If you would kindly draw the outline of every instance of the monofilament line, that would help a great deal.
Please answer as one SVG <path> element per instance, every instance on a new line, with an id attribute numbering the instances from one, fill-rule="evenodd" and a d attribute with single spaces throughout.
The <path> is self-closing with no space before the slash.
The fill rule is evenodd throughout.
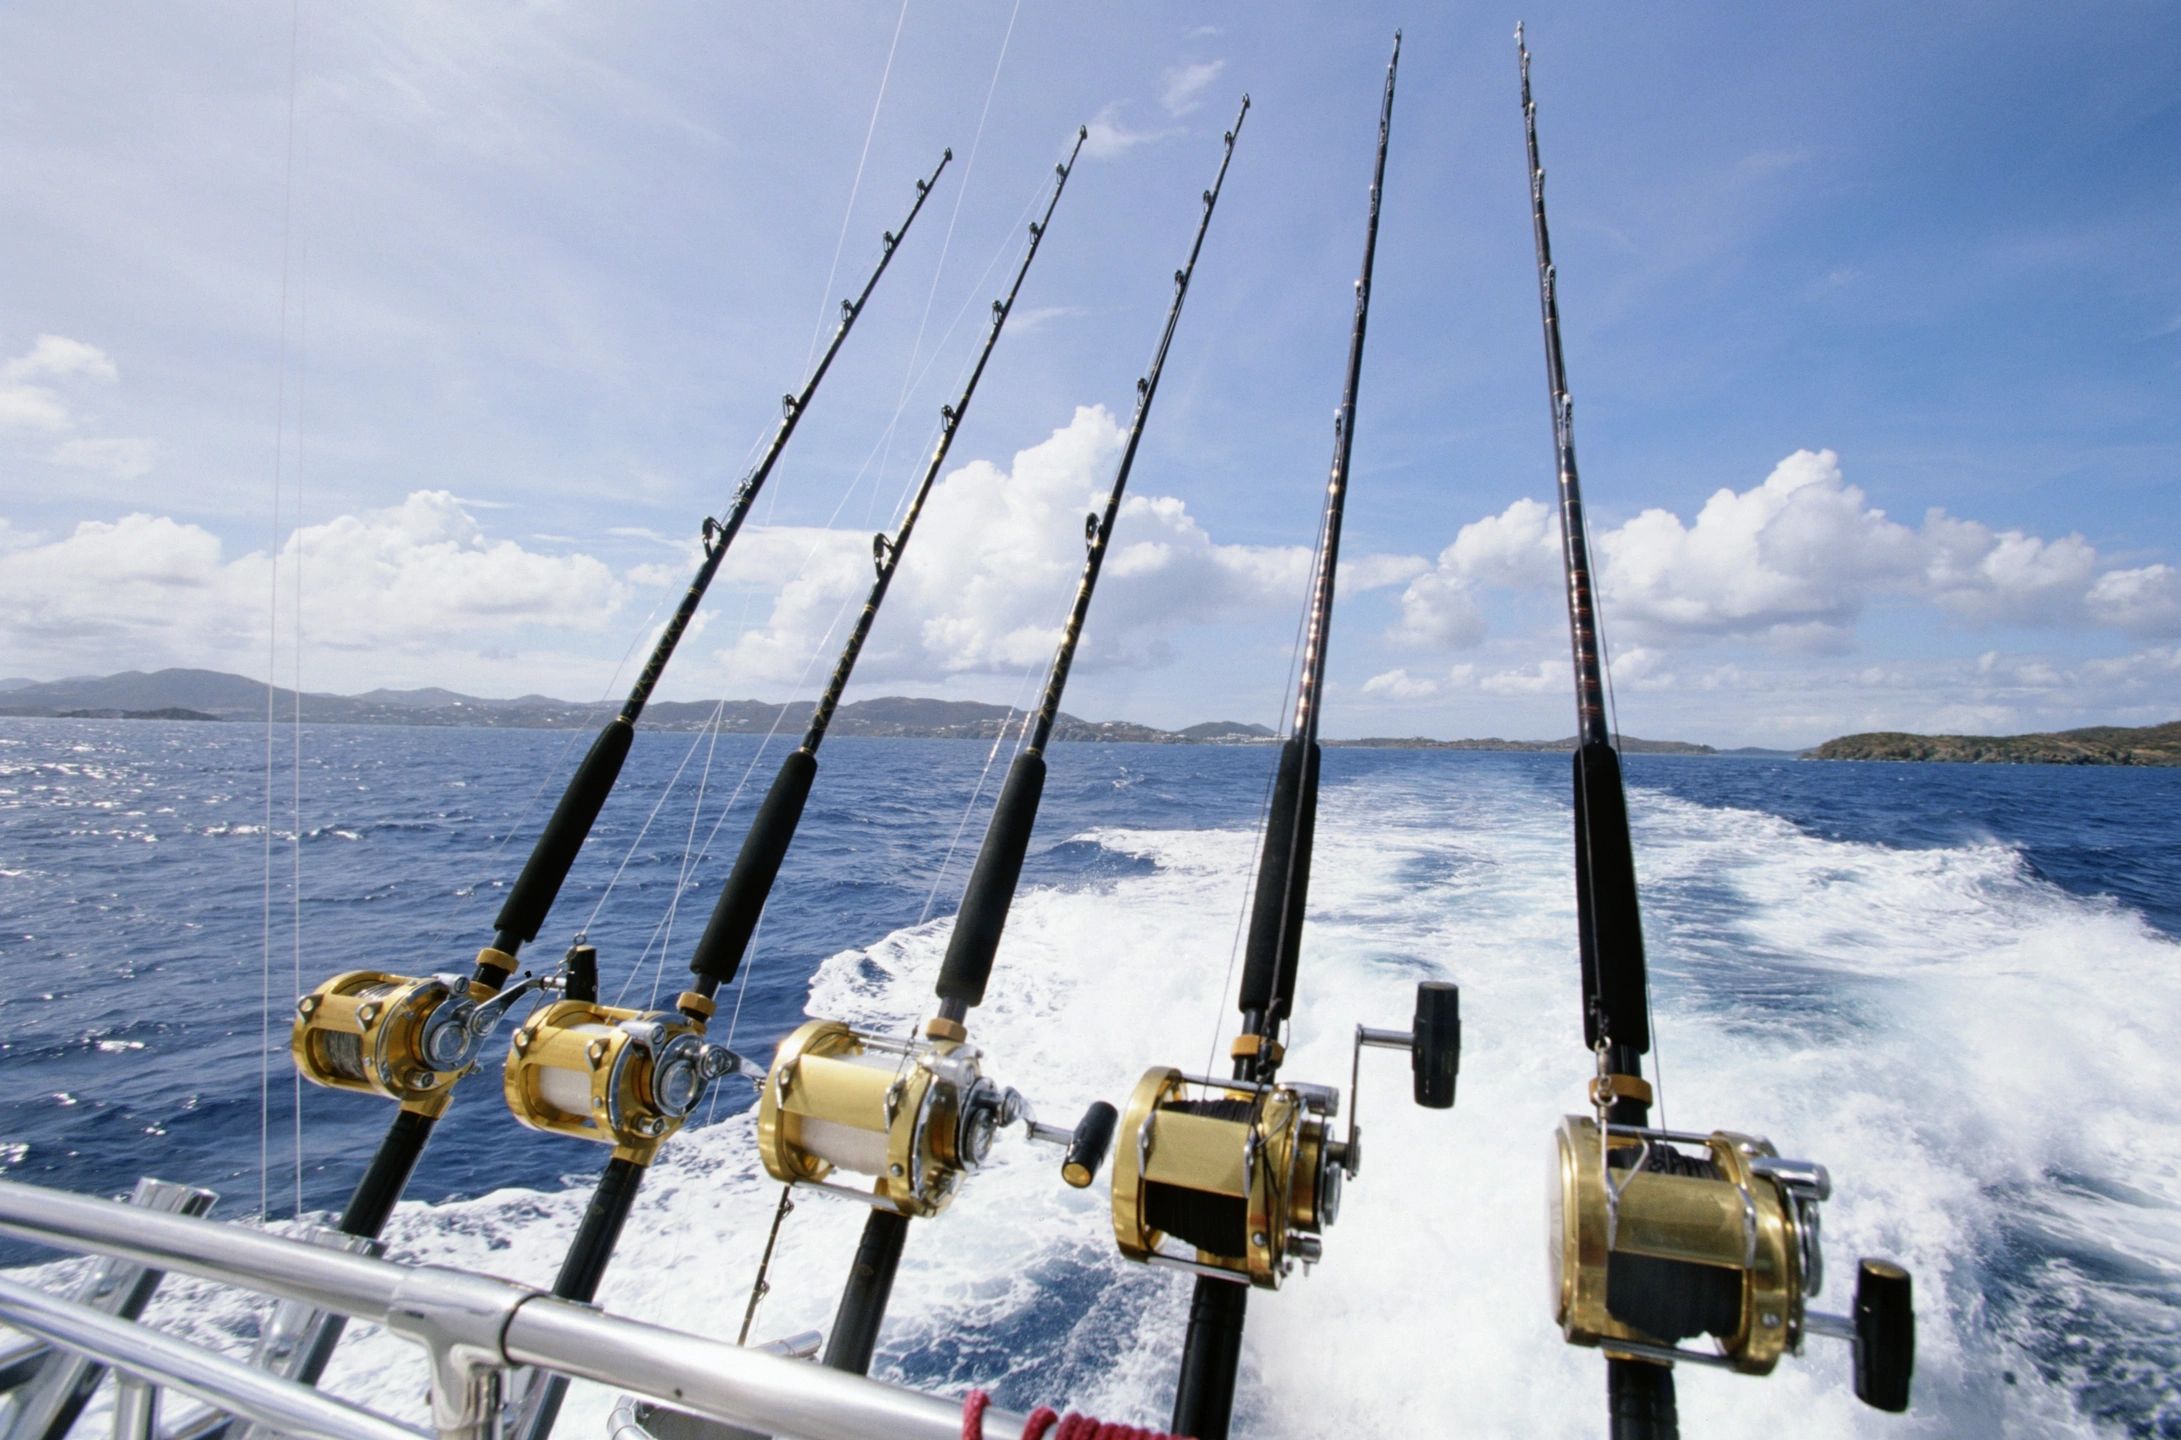
<path id="1" fill-rule="evenodd" d="M 869 120 L 835 250 L 821 297 L 818 317 L 805 363 L 806 371 L 814 360 L 833 305 L 833 288 L 878 120 L 909 6 L 909 0 L 903 0 L 900 9 Z"/>
<path id="2" fill-rule="evenodd" d="M 269 1118 L 272 1029 L 272 935 L 274 734 L 277 693 L 277 643 L 285 420 L 295 127 L 301 0 L 293 0 L 281 228 L 281 257 L 272 486 L 271 540 L 268 585 L 267 667 L 262 844 L 261 989 L 259 1155 L 260 1189 L 258 1212 L 261 1223 L 267 1216 L 269 1208 Z"/>

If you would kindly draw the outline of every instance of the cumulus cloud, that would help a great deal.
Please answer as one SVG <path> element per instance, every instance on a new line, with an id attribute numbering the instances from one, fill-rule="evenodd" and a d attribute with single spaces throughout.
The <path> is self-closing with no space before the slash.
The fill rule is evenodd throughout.
<path id="1" fill-rule="evenodd" d="M 1172 68 L 1164 73 L 1161 104 L 1170 116 L 1180 117 L 1200 108 L 1208 88 L 1224 69 L 1224 59 Z"/>
<path id="2" fill-rule="evenodd" d="M 623 588 L 602 563 L 590 557 L 537 555 L 510 541 L 491 541 L 454 497 L 442 491 L 418 491 L 394 508 L 335 518 L 290 534 L 279 555 L 284 591 L 297 564 L 302 565 L 306 630 L 313 647 L 430 654 L 462 649 L 482 634 L 510 632 L 534 624 L 560 630 L 599 628 L 621 604 Z M 81 667 L 93 646 L 110 662 L 205 663 L 254 655 L 263 642 L 274 559 L 261 550 L 229 558 L 219 538 L 199 525 L 137 512 L 111 522 L 85 521 L 64 538 L 0 550 L 0 639 L 22 654 L 73 656 Z"/>
<path id="3" fill-rule="evenodd" d="M 1893 520 L 1844 477 L 1836 452 L 1799 450 L 1781 461 L 1762 483 L 1748 490 L 1719 489 L 1688 522 L 1665 508 L 1647 509 L 1617 528 L 1592 532 L 1593 551 L 1605 613 L 1618 632 L 1653 647 L 1708 637 L 1751 637 L 1782 651 L 1836 652 L 1848 649 L 1866 605 L 1882 596 L 1921 601 L 1974 624 L 2102 625 L 2159 638 L 2181 633 L 2181 573 L 2163 564 L 2113 569 L 2080 534 L 2049 539 L 1932 510 L 1914 527 Z M 1486 634 L 1484 592 L 1491 589 L 1548 590 L 1560 584 L 1556 521 L 1548 507 L 1527 499 L 1465 527 L 1432 568 L 1409 584 L 1391 639 L 1414 645 L 1454 649 L 1478 644 Z"/>
<path id="4" fill-rule="evenodd" d="M 934 488 L 858 672 L 864 679 L 986 673 L 1015 675 L 1051 656 L 1083 561 L 1085 520 L 1101 507 L 1126 432 L 1103 407 L 1084 407 L 1045 440 L 1015 454 L 1008 469 L 977 460 L 946 473 Z M 1176 496 L 1132 495 L 1123 500 L 1078 663 L 1085 668 L 1161 663 L 1177 628 L 1249 613 L 1296 614 L 1302 604 L 1311 552 L 1304 546 L 1250 546 L 1218 542 Z M 747 531 L 726 564 L 731 580 L 772 594 L 767 620 L 737 637 L 720 658 L 733 683 L 795 681 L 824 646 L 826 633 L 866 593 L 873 574 L 868 533 L 784 528 Z M 1342 566 L 1341 585 L 1357 591 L 1399 584 L 1424 564 L 1417 557 L 1360 554 Z"/>
<path id="5" fill-rule="evenodd" d="M 1398 642 L 1452 649 L 1476 644 L 1488 629 L 1478 591 L 1489 586 L 1524 588 L 1557 583 L 1559 558 L 1551 511 L 1535 500 L 1514 501 L 1503 513 L 1466 524 L 1427 572 L 1416 575 L 1401 598 L 1400 616 L 1392 636 Z"/>
<path id="6" fill-rule="evenodd" d="M 32 381 L 116 381 L 119 371 L 110 357 L 99 347 L 63 336 L 41 334 L 29 351 L 0 363 L 0 431 L 63 433 L 76 428 L 77 419 L 61 390 Z M 118 479 L 134 479 L 150 472 L 154 447 L 144 438 L 66 439 L 46 456 L 52 463 L 72 468 L 93 470 Z"/>

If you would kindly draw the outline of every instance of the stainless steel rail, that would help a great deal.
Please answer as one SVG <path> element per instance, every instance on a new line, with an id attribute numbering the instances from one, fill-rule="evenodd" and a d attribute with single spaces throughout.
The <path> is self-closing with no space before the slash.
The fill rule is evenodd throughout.
<path id="1" fill-rule="evenodd" d="M 417 1440 L 420 1433 L 338 1399 L 268 1375 L 230 1357 L 213 1353 L 134 1322 L 112 1318 L 83 1304 L 62 1299 L 0 1277 L 0 1303 L 12 1325 L 75 1352 L 94 1355 L 118 1369 L 153 1380 L 201 1400 L 289 1434 L 321 1440 Z"/>
<path id="2" fill-rule="evenodd" d="M 431 1359 L 433 1430 L 444 1440 L 497 1440 L 501 1373 L 521 1364 L 604 1384 L 710 1419 L 804 1440 L 866 1440 L 873 1436 L 955 1440 L 962 1433 L 959 1402 L 601 1312 L 514 1283 L 442 1268 L 366 1258 L 220 1222 L 144 1211 L 121 1203 L 0 1180 L 0 1233 L 60 1248 L 115 1256 L 375 1322 L 425 1347 Z M 175 1386 L 224 1410 L 258 1419 L 251 1406 L 267 1385 L 301 1389 L 236 1362 L 125 1322 L 108 1322 L 124 1335 L 68 1317 L 66 1336 L 33 1319 L 67 1303 L 12 1284 L 0 1299 L 1 1318 L 64 1346 Z M 357 1440 L 412 1440 L 415 1432 L 361 1411 L 376 1429 L 313 1429 L 284 1419 L 265 1421 L 287 1431 Z M 990 1410 L 987 1421 L 995 1433 L 1018 1433 L 1024 1417 Z"/>

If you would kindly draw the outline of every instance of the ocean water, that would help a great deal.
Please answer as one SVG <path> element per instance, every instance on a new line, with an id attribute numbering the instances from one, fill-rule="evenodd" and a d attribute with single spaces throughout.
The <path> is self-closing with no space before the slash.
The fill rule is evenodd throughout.
<path id="1" fill-rule="evenodd" d="M 1852 1401 L 1846 1346 L 1816 1342 L 1767 1381 L 1688 1371 L 1679 1398 L 1690 1435 L 2181 1435 L 2181 969 L 2181 772 L 1863 765 L 1632 756 L 1628 767 L 1669 1123 L 1753 1131 L 1830 1166 L 1829 1273 L 1849 1278 L 1858 1254 L 1892 1255 L 1915 1271 L 1921 1336 L 1914 1411 L 1883 1418 Z M 102 1193 L 150 1172 L 219 1188 L 223 1215 L 291 1217 L 338 1208 L 388 1118 L 379 1102 L 305 1087 L 299 1116 L 284 1045 L 294 993 L 338 969 L 457 970 L 486 938 L 504 884 L 573 758 L 568 733 L 317 727 L 302 732 L 300 838 L 292 821 L 293 737 L 275 736 L 274 873 L 266 878 L 264 735 L 244 726 L 0 720 L 0 1174 Z M 1546 1307 L 1542 1175 L 1556 1117 L 1583 1104 L 1565 757 L 1553 756 L 1330 750 L 1290 1077 L 1343 1081 L 1353 1024 L 1405 1024 L 1418 978 L 1462 983 L 1466 1047 L 1457 1109 L 1415 1110 L 1398 1055 L 1366 1055 L 1361 1097 L 1369 1153 L 1315 1273 L 1252 1299 L 1238 1431 L 1267 1437 L 1380 1432 L 1594 1436 L 1604 1428 L 1601 1360 L 1560 1343 Z M 1263 748 L 1057 746 L 1037 841 L 977 1033 L 994 1075 L 1061 1120 L 1160 1063 L 1200 1069 L 1233 1029 L 1229 964 L 1271 752 Z M 945 1215 L 912 1231 L 879 1369 L 941 1391 L 985 1385 L 1009 1406 L 1053 1402 L 1140 1424 L 1164 1422 L 1190 1281 L 1118 1259 L 1101 1187 L 1062 1187 L 1051 1151 L 1012 1142 Z M 741 988 L 731 1044 L 758 1059 L 808 1012 L 898 1028 L 920 1019 L 1001 766 L 966 813 L 988 753 L 977 743 L 843 739 L 833 744 Z M 600 948 L 608 997 L 667 1001 L 782 744 L 646 735 L 532 958 L 549 961 L 580 925 Z M 657 1163 L 600 1298 L 609 1309 L 732 1336 L 779 1193 L 755 1160 L 748 1085 L 733 1079 Z M 515 1127 L 488 1072 L 468 1082 L 387 1235 L 397 1254 L 549 1283 L 603 1151 Z M 864 1213 L 812 1194 L 786 1219 L 759 1336 L 827 1323 Z M 423 1370 L 410 1346 L 364 1330 L 338 1354 L 331 1387 L 416 1416 Z M 240 1350 L 262 1309 L 194 1283 L 171 1280 L 153 1314 L 181 1333 Z M 560 1433 L 596 1435 L 612 1397 L 577 1386 Z M 39 1253 L 12 1246 L 0 1262 L 58 1275 Z M 725 828 L 701 843 L 746 776 Z"/>

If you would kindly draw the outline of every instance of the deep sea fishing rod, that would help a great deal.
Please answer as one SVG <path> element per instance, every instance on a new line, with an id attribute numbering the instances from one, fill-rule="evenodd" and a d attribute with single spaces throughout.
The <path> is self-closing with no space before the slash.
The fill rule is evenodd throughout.
<path id="1" fill-rule="evenodd" d="M 1338 1087 L 1279 1082 L 1284 1028 L 1293 1008 L 1313 846 L 1320 762 L 1320 717 L 1401 38 L 1397 31 L 1384 82 L 1362 262 L 1354 290 L 1353 322 L 1315 557 L 1291 731 L 1280 751 L 1255 879 L 1238 1004 L 1243 1022 L 1232 1047 L 1232 1078 L 1191 1075 L 1169 1066 L 1145 1072 L 1125 1109 L 1112 1176 L 1112 1219 L 1118 1247 L 1130 1258 L 1186 1271 L 1197 1276 L 1169 1430 L 1201 1440 L 1223 1440 L 1229 1428 L 1249 1288 L 1277 1289 L 1298 1263 L 1313 1265 L 1322 1255 L 1322 1233 L 1337 1217 L 1343 1180 L 1358 1170 L 1362 1146 L 1352 1102 L 1364 1044 L 1411 1050 L 1417 1103 L 1440 1109 L 1453 1105 L 1459 1046 L 1458 990 L 1449 982 L 1422 983 L 1412 1032 L 1356 1029 L 1348 1135 L 1334 1133 L 1340 1098 Z"/>
<path id="2" fill-rule="evenodd" d="M 1589 1116 L 1565 1116 L 1556 1134 L 1556 1173 L 1550 1189 L 1552 1282 L 1557 1320 L 1568 1342 L 1605 1349 L 1611 1433 L 1619 1440 L 1677 1434 L 1672 1364 L 1689 1361 L 1763 1376 L 1813 1332 L 1851 1341 L 1857 1397 L 1881 1411 L 1906 1410 L 1915 1355 L 1910 1275 L 1888 1260 L 1861 1260 L 1852 1318 L 1807 1310 L 1823 1281 L 1818 1206 L 1831 1195 L 1828 1171 L 1816 1162 L 1783 1159 L 1766 1138 L 1732 1132 L 1688 1133 L 1649 1127 L 1653 1089 L 1641 1071 L 1653 1044 L 1645 957 L 1623 778 L 1608 720 L 1595 592 L 1583 513 L 1530 79 L 1530 51 L 1516 28 L 1545 356 L 1552 414 L 1578 723 L 1573 778 L 1575 867 L 1585 1042 L 1593 1057 Z M 1711 1336 L 1715 1349 L 1690 1349 L 1681 1342 Z"/>
<path id="3" fill-rule="evenodd" d="M 719 988 L 734 981 L 817 776 L 818 750 L 1051 221 L 1088 133 L 1080 126 L 1068 159 L 1056 165 L 1052 190 L 1041 217 L 1029 223 L 1027 245 L 1005 296 L 993 301 L 988 331 L 960 393 L 940 410 L 940 434 L 896 531 L 872 537 L 875 579 L 798 747 L 785 759 L 754 819 L 690 964 L 695 980 L 670 1011 L 647 1012 L 600 1005 L 594 992 L 541 1007 L 516 1030 L 506 1064 L 504 1092 L 516 1119 L 530 1128 L 602 1142 L 615 1146 L 553 1284 L 554 1295 L 586 1302 L 594 1297 L 644 1176 L 661 1146 L 679 1129 L 709 1081 L 741 1068 L 740 1058 L 705 1039 Z M 526 1406 L 519 1433 L 528 1439 L 549 1433 L 567 1382 L 554 1376 Z M 665 1044 L 631 1048 L 613 1035 L 632 1026 L 658 1028 Z M 679 1053 L 695 1059 L 693 1078 L 677 1080 L 661 1067 Z M 601 1089 L 592 1076 L 618 1069 L 619 1080 Z M 590 1044 L 602 1035 L 608 1049 L 593 1057 Z"/>
<path id="4" fill-rule="evenodd" d="M 1134 415 L 1103 510 L 1085 517 L 1086 558 L 1071 608 L 1023 747 L 1010 767 L 966 888 L 937 981 L 938 1009 L 918 1040 L 905 1041 L 822 1019 L 808 1022 L 782 1041 L 760 1090 L 758 1141 L 767 1172 L 785 1184 L 815 1187 L 867 1204 L 870 1211 L 823 1356 L 826 1366 L 857 1373 L 868 1372 L 912 1216 L 933 1216 L 950 1204 L 967 1177 L 986 1162 L 998 1130 L 1021 1124 L 1032 1139 L 1063 1145 L 1062 1179 L 1078 1189 L 1090 1185 L 1111 1141 L 1116 1111 L 1103 1101 L 1093 1105 L 1072 1129 L 1039 1124 L 1023 1095 L 986 1077 L 966 1025 L 969 1010 L 982 1003 L 1031 837 L 1046 775 L 1045 753 L 1126 486 L 1249 102 L 1245 95 L 1235 122 L 1225 133 L 1217 177 L 1201 197 L 1202 210 L 1185 266 L 1174 273 L 1174 294 L 1150 367 L 1137 381 Z M 867 1178 L 872 1188 L 841 1183 L 835 1175 Z"/>
<path id="5" fill-rule="evenodd" d="M 531 990 L 557 988 L 563 981 L 538 976 L 508 987 L 521 946 L 535 939 L 628 756 L 635 726 L 716 572 L 837 354 L 952 156 L 949 149 L 928 177 L 917 180 L 915 200 L 898 230 L 884 232 L 880 257 L 856 298 L 843 300 L 836 329 L 799 392 L 783 396 L 783 415 L 763 456 L 737 487 L 725 516 L 703 520 L 700 566 L 618 713 L 605 725 L 573 775 L 496 917 L 494 941 L 480 951 L 469 979 L 449 973 L 418 979 L 369 969 L 339 974 L 299 1000 L 292 1040 L 293 1058 L 304 1077 L 324 1086 L 392 1098 L 401 1107 L 340 1219 L 339 1230 L 353 1237 L 375 1237 L 385 1225 L 458 1081 L 472 1070 L 486 1036 L 516 1000 Z M 327 1337 L 291 1376 L 314 1381 L 332 1347 Z M 338 1320 L 325 1328 L 337 1337 Z"/>

